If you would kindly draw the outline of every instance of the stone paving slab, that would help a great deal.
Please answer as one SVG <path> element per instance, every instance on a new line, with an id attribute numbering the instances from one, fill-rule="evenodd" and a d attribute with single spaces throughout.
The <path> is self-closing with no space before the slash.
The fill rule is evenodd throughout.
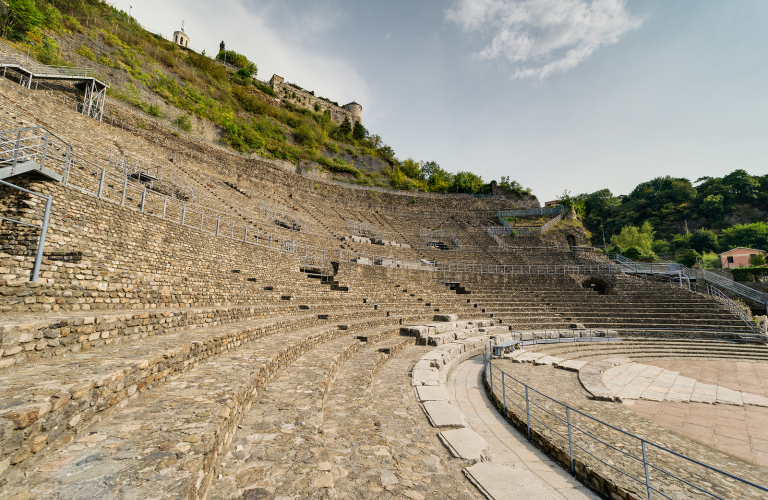
<path id="1" fill-rule="evenodd" d="M 664 369 L 660 367 L 638 363 L 628 363 L 606 369 L 602 375 L 605 386 L 621 399 L 644 399 L 652 401 L 692 402 L 735 405 L 740 406 L 746 403 L 758 406 L 767 406 L 768 398 L 758 395 L 745 393 L 716 385 L 703 383 L 691 378 L 683 376 L 678 372 Z"/>
<path id="2" fill-rule="evenodd" d="M 455 457 L 473 464 L 492 460 L 492 452 L 487 442 L 478 434 L 473 429 L 466 428 L 444 431 L 438 434 L 439 438 L 452 454 Z"/>
<path id="3" fill-rule="evenodd" d="M 419 402 L 430 401 L 449 401 L 449 397 L 448 394 L 443 386 L 417 386 L 415 389 L 417 398 Z"/>
<path id="4" fill-rule="evenodd" d="M 534 499 L 549 500 L 554 498 L 528 471 L 511 466 L 489 462 L 483 462 L 464 469 L 464 473 L 489 500 L 529 500 Z"/>
<path id="5" fill-rule="evenodd" d="M 446 427 L 459 428 L 467 426 L 467 422 L 462 412 L 457 408 L 446 401 L 424 401 L 421 405 L 430 423 L 434 427 Z"/>

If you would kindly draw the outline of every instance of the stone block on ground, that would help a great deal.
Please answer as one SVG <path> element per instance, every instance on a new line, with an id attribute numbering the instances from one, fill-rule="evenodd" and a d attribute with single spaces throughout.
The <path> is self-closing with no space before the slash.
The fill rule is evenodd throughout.
<path id="1" fill-rule="evenodd" d="M 444 431 L 438 434 L 439 439 L 448 449 L 454 457 L 467 461 L 473 464 L 492 460 L 492 452 L 487 442 L 478 434 L 474 431 L 468 428 L 462 428 Z"/>
<path id="2" fill-rule="evenodd" d="M 434 321 L 443 322 L 454 322 L 458 321 L 458 315 L 454 314 L 447 314 L 445 315 L 435 315 L 434 317 Z"/>
<path id="3" fill-rule="evenodd" d="M 481 462 L 463 470 L 468 479 L 477 487 L 486 498 L 493 500 L 549 500 L 554 498 L 531 473 L 523 469 L 491 462 Z"/>
<path id="4" fill-rule="evenodd" d="M 445 386 L 417 386 L 415 389 L 416 395 L 419 402 L 430 401 L 449 401 L 449 397 L 444 387 Z"/>
<path id="5" fill-rule="evenodd" d="M 567 360 L 558 362 L 554 365 L 555 367 L 569 371 L 578 371 L 588 363 L 586 361 L 572 360 Z"/>
<path id="6" fill-rule="evenodd" d="M 438 385 L 439 373 L 437 369 L 433 368 L 429 370 L 414 370 L 412 373 L 412 386 L 431 385 Z"/>
<path id="7" fill-rule="evenodd" d="M 441 427 L 462 428 L 468 425 L 466 418 L 459 409 L 447 402 L 443 401 L 426 401 L 421 404 L 428 419 L 433 427 Z"/>

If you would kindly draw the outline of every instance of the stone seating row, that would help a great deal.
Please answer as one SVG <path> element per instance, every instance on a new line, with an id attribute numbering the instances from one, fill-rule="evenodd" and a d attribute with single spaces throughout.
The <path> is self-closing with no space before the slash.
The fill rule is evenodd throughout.
<path id="1" fill-rule="evenodd" d="M 72 441 L 82 439 L 81 431 L 91 425 L 89 432 L 99 434 L 100 426 L 106 426 L 116 432 L 125 432 L 123 421 L 130 422 L 131 450 L 125 460 L 166 452 L 174 446 L 197 442 L 191 454 L 189 447 L 161 456 L 160 460 L 176 456 L 182 461 L 163 464 L 179 468 L 168 479 L 175 484 L 179 477 L 187 477 L 180 489 L 191 493 L 208 486 L 213 477 L 212 469 L 225 442 L 230 440 L 244 407 L 249 406 L 258 392 L 278 370 L 323 342 L 385 326 L 398 327 L 401 318 L 367 318 L 345 323 L 314 326 L 310 323 L 288 322 L 295 328 L 280 328 L 280 320 L 264 320 L 210 330 L 187 339 L 166 337 L 149 345 L 135 344 L 130 349 L 115 351 L 114 357 L 101 352 L 101 368 L 90 380 L 86 371 L 80 374 L 79 380 L 61 383 L 63 373 L 53 368 L 46 372 L 52 383 L 31 383 L 17 378 L 16 388 L 28 387 L 29 397 L 38 399 L 6 410 L 4 416 L 4 449 L 5 479 L 29 482 L 20 472 L 33 466 L 40 470 L 39 462 L 57 458 L 49 451 L 60 446 L 66 448 Z M 118 483 L 125 487 L 139 475 L 139 463 L 119 462 L 126 478 Z M 150 477 L 153 487 L 164 491 L 172 485 Z M 84 358 L 79 366 L 87 370 L 95 368 L 92 361 Z M 152 453 L 143 451 L 152 442 L 159 443 Z M 176 339 L 176 348 L 162 351 Z M 121 446 L 119 452 L 128 453 L 128 447 Z M 77 366 L 77 355 L 69 360 Z M 13 372 L 12 377 L 21 377 L 21 372 Z M 216 358 L 204 360 L 217 352 Z"/>

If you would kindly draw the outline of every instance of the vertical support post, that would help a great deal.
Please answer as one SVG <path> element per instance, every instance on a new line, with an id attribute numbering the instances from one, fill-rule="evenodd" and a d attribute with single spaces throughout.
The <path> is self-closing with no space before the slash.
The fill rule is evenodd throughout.
<path id="1" fill-rule="evenodd" d="M 122 192 L 121 205 L 122 206 L 126 205 L 125 204 L 126 195 L 127 191 L 127 176 L 124 180 L 124 184 Z"/>
<path id="2" fill-rule="evenodd" d="M 507 417 L 506 406 L 505 384 L 505 372 L 502 371 L 502 388 L 503 408 L 503 413 L 505 419 Z"/>
<path id="3" fill-rule="evenodd" d="M 200 229 L 203 230 L 204 224 L 204 209 L 201 209 L 201 220 Z"/>
<path id="4" fill-rule="evenodd" d="M 104 168 L 103 168 L 101 173 L 99 185 L 97 197 L 100 198 L 102 197 L 103 187 L 106 173 L 106 169 Z M 142 201 L 142 205 L 143 207 L 143 202 Z"/>
<path id="5" fill-rule="evenodd" d="M 526 397 L 526 403 L 527 425 L 527 437 L 530 442 L 531 438 L 531 434 L 530 415 L 529 389 L 527 385 L 526 386 L 526 391 L 525 389 Z"/>
<path id="6" fill-rule="evenodd" d="M 142 213 L 144 212 L 145 204 L 147 189 L 145 186 L 144 189 L 142 193 L 141 204 L 140 209 Z"/>
<path id="7" fill-rule="evenodd" d="M 247 240 L 247 224 L 244 228 L 244 236 L 243 241 L 246 242 Z"/>
<path id="8" fill-rule="evenodd" d="M 166 218 L 166 214 L 167 202 L 168 198 L 166 197 L 164 197 L 163 213 L 162 218 L 164 219 Z"/>
<path id="9" fill-rule="evenodd" d="M 31 281 L 37 283 L 38 281 L 40 268 L 43 255 L 44 247 L 49 220 L 52 201 L 52 196 L 48 196 L 46 202 L 43 221 L 38 246 L 36 257 L 33 269 Z"/>
<path id="10" fill-rule="evenodd" d="M 71 148 L 68 144 L 67 146 L 65 160 L 64 182 L 64 185 L 68 185 L 68 181 L 70 162 L 70 158 Z"/>
<path id="11" fill-rule="evenodd" d="M 214 233 L 218 236 L 219 235 L 220 219 L 221 218 L 217 218 L 216 225 L 216 233 Z"/>
<path id="12" fill-rule="evenodd" d="M 49 133 L 50 132 L 46 131 L 41 158 L 40 164 L 41 170 L 44 166 L 44 165 L 46 157 L 49 138 Z"/>
<path id="13" fill-rule="evenodd" d="M 184 225 L 186 208 L 186 203 L 184 203 L 182 207 L 181 222 L 182 227 Z"/>
<path id="14" fill-rule="evenodd" d="M 642 454 L 645 474 L 645 478 L 648 500 L 652 500 L 652 490 L 650 480 L 649 471 L 649 467 L 647 459 L 646 448 L 646 444 L 644 440 L 641 440 Z"/>
<path id="15" fill-rule="evenodd" d="M 575 476 L 575 468 L 573 452 L 573 446 L 572 431 L 570 415 L 570 408 L 566 406 L 568 433 L 570 456 L 570 464 L 571 474 Z"/>
<path id="16" fill-rule="evenodd" d="M 13 166 L 11 166 L 15 168 L 16 164 L 17 164 L 18 154 L 20 146 L 21 131 L 18 131 L 17 136 L 17 138 L 14 150 Z"/>

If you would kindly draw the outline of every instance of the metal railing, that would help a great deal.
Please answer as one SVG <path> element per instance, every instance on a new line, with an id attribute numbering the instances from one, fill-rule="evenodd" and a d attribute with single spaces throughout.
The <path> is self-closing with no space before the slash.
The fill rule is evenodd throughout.
<path id="1" fill-rule="evenodd" d="M 435 246 L 430 244 L 430 243 L 439 241 L 451 245 L 455 248 L 462 249 L 464 246 L 454 232 L 449 230 L 434 230 L 422 228 L 420 230 L 420 236 L 424 241 L 425 245 L 430 246 Z"/>
<path id="2" fill-rule="evenodd" d="M 519 217 L 540 215 L 544 215 L 557 214 L 561 212 L 566 210 L 566 208 L 562 206 L 556 206 L 558 207 L 542 208 L 536 208 L 525 210 L 517 210 L 497 211 L 497 217 L 501 218 L 506 217 Z"/>
<path id="3" fill-rule="evenodd" d="M 111 80 L 98 71 L 91 68 L 87 68 L 60 66 L 49 66 L 41 63 L 25 55 L 4 42 L 0 41 L 0 65 L 6 66 L 15 64 L 35 76 L 42 77 L 52 77 L 59 76 L 74 79 L 94 79 L 107 86 L 110 86 Z"/>
<path id="4" fill-rule="evenodd" d="M 750 327 L 754 332 L 756 329 L 756 325 L 751 316 L 744 311 L 737 303 L 729 298 L 719 289 L 707 283 L 707 294 L 720 302 L 731 312 L 736 315 L 744 321 L 746 325 Z"/>
<path id="5" fill-rule="evenodd" d="M 36 126 L 15 129 L 0 132 L 0 169 L 11 168 L 9 177 L 15 174 L 14 169 L 18 166 L 30 162 L 38 165 L 33 169 L 42 171 L 44 169 L 63 176 L 66 171 L 71 150 L 71 146 L 43 127 Z M 64 152 L 63 156 L 49 153 L 54 150 Z"/>
<path id="6" fill-rule="evenodd" d="M 681 497 L 726 498 L 740 497 L 765 498 L 768 488 L 753 481 L 709 465 L 611 424 L 545 394 L 494 365 L 491 353 L 493 345 L 489 344 L 483 351 L 484 382 L 505 418 L 525 429 L 528 440 L 548 441 L 548 447 L 559 448 L 567 458 L 570 472 L 575 476 L 588 467 L 599 474 L 616 474 L 633 494 L 652 500 L 656 496 L 673 500 Z M 734 492 L 736 485 L 743 487 L 744 491 Z"/>
<path id="7" fill-rule="evenodd" d="M 355 236 L 372 238 L 373 239 L 383 239 L 383 233 L 380 228 L 368 222 L 353 220 L 348 220 L 347 223 L 348 230 Z"/>
<path id="8" fill-rule="evenodd" d="M 0 217 L 1 220 L 41 229 L 37 247 L 35 260 L 31 277 L 32 282 L 38 282 L 41 263 L 42 262 L 43 254 L 47 231 L 49 223 L 52 200 L 52 196 L 45 196 L 4 181 L 0 179 L 0 184 L 46 200 L 42 223 L 40 226 L 17 220 L 3 217 Z"/>
<path id="9" fill-rule="evenodd" d="M 499 220 L 503 228 L 507 231 L 503 232 L 499 231 L 500 234 L 532 235 L 537 234 L 543 234 L 556 224 L 561 221 L 567 212 L 560 207 L 556 207 L 557 212 L 550 212 L 553 213 L 557 213 L 557 215 L 545 224 L 541 226 L 512 226 L 504 219 L 511 215 L 501 215 L 511 213 L 512 211 L 500 211 L 498 217 Z M 548 212 L 544 212 L 541 214 L 537 213 L 527 214 L 525 215 L 541 215 Z M 531 210 L 527 211 L 514 211 L 515 212 L 531 212 Z M 554 209 L 541 209 L 544 210 L 556 210 Z"/>
<path id="10" fill-rule="evenodd" d="M 568 329 L 550 329 L 523 331 L 510 329 L 511 339 L 524 345 L 588 342 L 593 341 L 605 341 L 609 339 L 644 340 L 664 340 L 668 341 L 687 340 L 695 340 L 729 342 L 749 344 L 751 343 L 765 345 L 768 341 L 768 336 L 753 332 L 736 330 L 700 329 L 684 328 L 680 329 L 662 328 L 591 328 L 578 330 Z M 493 352 L 496 356 L 508 351 L 508 346 L 501 345 L 493 347 Z M 504 321 L 501 317 L 501 325 L 507 325 Z"/>
<path id="11" fill-rule="evenodd" d="M 617 253 L 610 253 L 609 258 L 618 263 L 628 271 L 626 272 L 646 274 L 675 274 L 680 273 L 688 279 L 702 279 L 707 282 L 732 292 L 759 303 L 768 305 L 768 293 L 761 292 L 709 271 L 701 269 L 691 269 L 681 264 L 673 263 L 640 263 L 631 260 Z"/>

